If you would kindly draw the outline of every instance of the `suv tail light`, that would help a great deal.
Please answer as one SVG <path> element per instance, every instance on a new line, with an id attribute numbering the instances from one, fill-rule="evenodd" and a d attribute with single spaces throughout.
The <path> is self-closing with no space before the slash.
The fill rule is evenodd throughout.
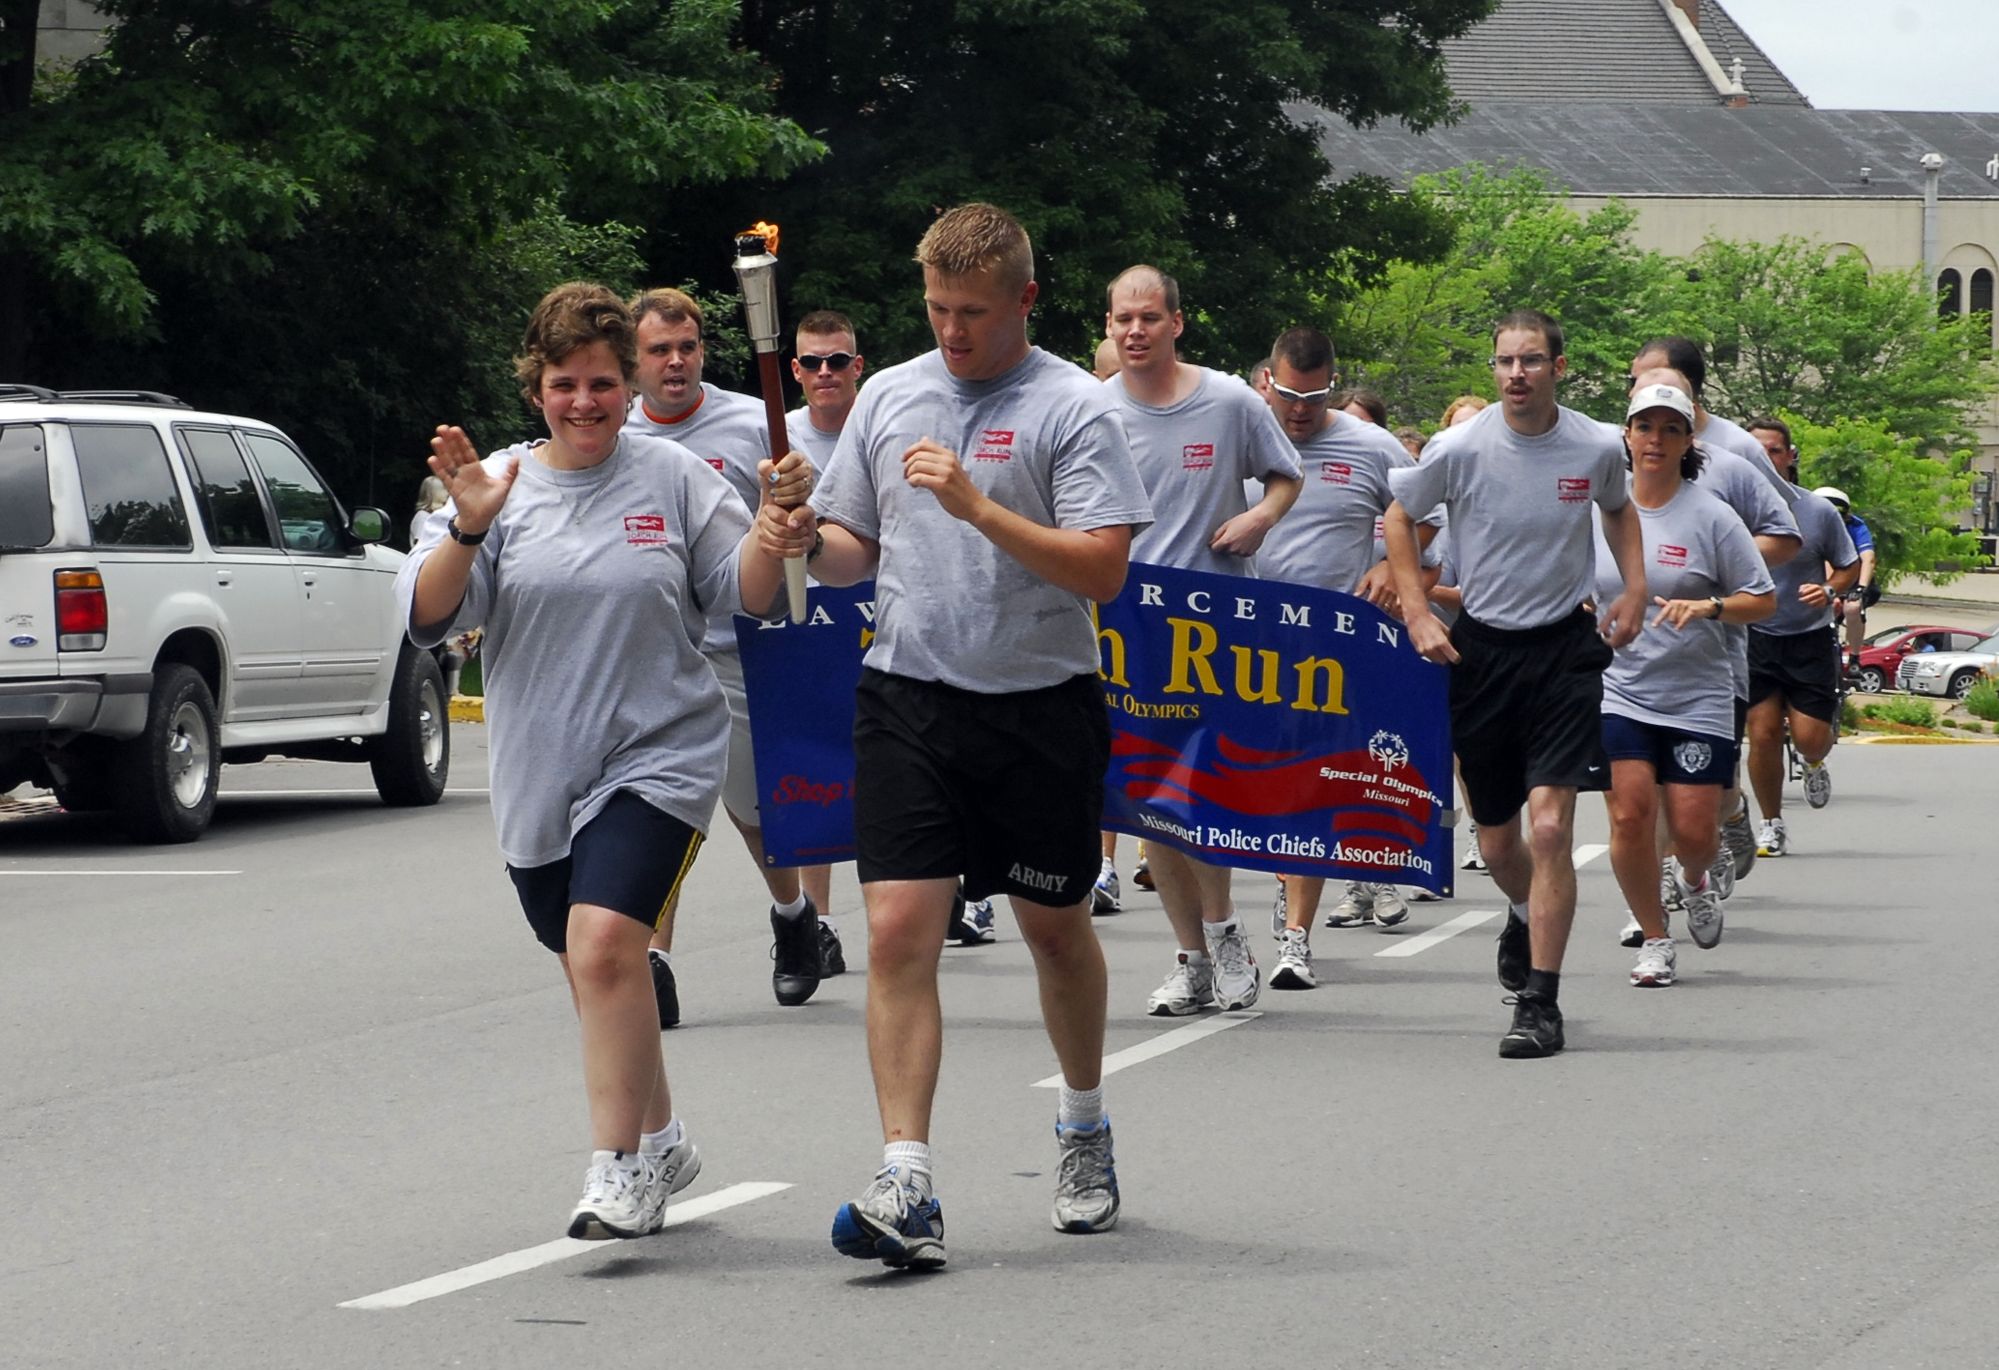
<path id="1" fill-rule="evenodd" d="M 108 607 L 101 573 L 95 570 L 59 570 L 54 572 L 58 649 L 64 651 L 101 650 L 105 647 L 108 627 Z"/>

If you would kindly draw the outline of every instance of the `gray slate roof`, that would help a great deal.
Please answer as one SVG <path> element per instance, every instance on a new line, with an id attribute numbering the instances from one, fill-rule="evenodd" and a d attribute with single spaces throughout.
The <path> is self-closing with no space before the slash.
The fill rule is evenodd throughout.
<path id="1" fill-rule="evenodd" d="M 1713 105 L 1722 100 L 1657 0 L 1503 0 L 1494 14 L 1468 33 L 1443 45 L 1453 90 L 1468 102 L 1599 99 L 1624 104 Z M 1803 106 L 1809 103 L 1715 0 L 1702 0 L 1700 32 L 1725 74 L 1738 56 L 1744 63 L 1743 85 L 1752 103 Z"/>
<path id="2" fill-rule="evenodd" d="M 1404 188 L 1413 176 L 1477 162 L 1499 167 L 1526 165 L 1540 168 L 1572 193 L 1628 196 L 1897 198 L 1922 195 L 1918 157 L 1933 150 L 1947 159 L 1939 190 L 1946 199 L 1999 199 L 1999 183 L 1987 178 L 1984 167 L 1999 153 L 1999 114 L 1832 110 L 1773 105 L 1741 107 L 1518 100 L 1478 102 L 1459 124 L 1418 135 L 1391 124 L 1362 132 L 1312 106 L 1293 106 L 1292 116 L 1316 128 L 1336 179 L 1369 172 Z M 1861 167 L 1871 167 L 1870 183 L 1861 183 Z"/>

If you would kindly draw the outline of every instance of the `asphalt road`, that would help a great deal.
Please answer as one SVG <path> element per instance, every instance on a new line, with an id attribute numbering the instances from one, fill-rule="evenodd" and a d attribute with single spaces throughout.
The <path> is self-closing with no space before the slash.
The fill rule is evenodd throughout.
<path id="1" fill-rule="evenodd" d="M 1729 906 L 1726 940 L 1710 953 L 1683 942 L 1676 989 L 1630 989 L 1620 903 L 1603 856 L 1583 867 L 1581 925 L 1564 980 L 1570 1051 L 1548 1062 L 1501 1062 L 1495 1044 L 1509 1017 L 1492 974 L 1492 921 L 1400 957 L 1422 931 L 1499 903 L 1480 875 L 1391 938 L 1370 930 L 1318 931 L 1321 990 L 1264 996 L 1260 1016 L 1130 1065 L 1107 1081 L 1125 1203 L 1116 1232 L 1080 1239 L 1050 1230 L 1052 1064 L 1018 937 L 945 953 L 947 1052 L 935 1141 L 952 1264 L 936 1277 L 897 1276 L 836 1255 L 825 1238 L 834 1207 L 863 1188 L 880 1156 L 861 1031 L 862 974 L 831 981 L 802 1009 L 773 1004 L 760 884 L 734 840 L 720 835 L 691 878 L 678 951 L 687 1025 L 665 1036 L 678 1104 L 707 1162 L 671 1229 L 394 1307 L 341 1307 L 557 1239 L 588 1158 L 573 1016 L 556 967 L 528 936 L 493 848 L 480 728 L 459 726 L 456 788 L 432 811 L 385 811 L 358 769 L 285 762 L 227 771 L 215 829 L 192 847 L 129 848 L 94 820 L 30 811 L 0 818 L 0 1364 L 8 1367 L 771 1366 L 1152 1366 L 1967 1367 L 1993 1364 L 1999 1330 L 1999 1072 L 1993 1065 L 1992 815 L 1999 810 L 1999 748 L 1841 746 L 1832 808 L 1793 816 L 1795 856 L 1759 865 Z M 1171 953 L 1163 917 L 1144 895 L 1099 925 L 1113 968 L 1112 1051 L 1153 1043 L 1186 1025 L 1142 1016 Z M 1238 896 L 1269 964 L 1264 881 L 1242 876 Z M 835 893 L 856 970 L 866 954 L 850 878 Z M 1579 843 L 1603 842 L 1602 805 L 1585 800 Z"/>

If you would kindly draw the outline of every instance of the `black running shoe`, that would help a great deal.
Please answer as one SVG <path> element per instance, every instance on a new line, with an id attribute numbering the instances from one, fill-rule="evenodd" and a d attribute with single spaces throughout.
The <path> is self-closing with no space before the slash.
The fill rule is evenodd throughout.
<path id="1" fill-rule="evenodd" d="M 1504 927 L 1497 940 L 1497 973 L 1499 982 L 1503 988 L 1516 993 L 1525 989 L 1531 965 L 1531 952 L 1529 928 L 1526 922 L 1513 917 L 1510 910 L 1505 915 Z"/>
<path id="2" fill-rule="evenodd" d="M 655 992 L 660 1028 L 666 1029 L 676 1027 L 681 1019 L 675 979 L 669 963 L 658 954 L 648 954 Z"/>
<path id="3" fill-rule="evenodd" d="M 1555 1003 L 1524 992 L 1507 1001 L 1515 1007 L 1512 1028 L 1500 1039 L 1499 1054 L 1502 1058 L 1525 1059 L 1545 1057 L 1561 1052 L 1565 1046 L 1562 1015 Z"/>
<path id="4" fill-rule="evenodd" d="M 772 982 L 776 1001 L 783 1006 L 801 1006 L 813 996 L 822 978 L 819 921 L 816 909 L 808 897 L 803 913 L 788 917 L 771 908 L 771 923 L 774 937 Z"/>
<path id="5" fill-rule="evenodd" d="M 820 958 L 820 976 L 825 978 L 845 973 L 847 969 L 842 946 L 836 930 L 829 924 L 820 920 L 818 931 Z"/>

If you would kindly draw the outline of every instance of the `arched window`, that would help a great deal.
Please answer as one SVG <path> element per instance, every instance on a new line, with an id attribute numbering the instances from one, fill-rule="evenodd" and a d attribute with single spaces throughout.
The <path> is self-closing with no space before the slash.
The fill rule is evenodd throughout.
<path id="1" fill-rule="evenodd" d="M 1940 273 L 1937 284 L 1939 314 L 1947 317 L 1963 313 L 1963 296 L 1962 277 L 1955 268 L 1947 268 Z"/>
<path id="2" fill-rule="evenodd" d="M 1994 274 L 1990 269 L 1980 268 L 1972 273 L 1969 289 L 1969 312 L 1991 315 L 1994 308 Z"/>

